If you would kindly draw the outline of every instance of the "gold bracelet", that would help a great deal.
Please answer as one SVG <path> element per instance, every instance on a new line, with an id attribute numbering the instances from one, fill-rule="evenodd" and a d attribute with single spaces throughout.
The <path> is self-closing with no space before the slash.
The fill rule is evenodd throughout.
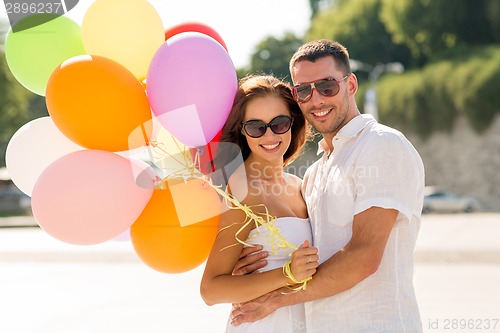
<path id="1" fill-rule="evenodd" d="M 306 290 L 308 281 L 312 280 L 312 276 L 310 276 L 300 281 L 295 278 L 292 273 L 291 266 L 291 260 L 288 260 L 283 266 L 283 272 L 284 276 L 288 278 L 294 282 L 296 284 L 294 285 L 299 284 L 296 288 L 291 288 L 296 291 L 302 290 Z"/>

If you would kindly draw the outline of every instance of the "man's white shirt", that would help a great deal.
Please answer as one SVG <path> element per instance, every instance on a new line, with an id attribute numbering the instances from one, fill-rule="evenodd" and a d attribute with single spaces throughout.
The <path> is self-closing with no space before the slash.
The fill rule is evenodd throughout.
<path id="1" fill-rule="evenodd" d="M 340 332 L 344 333 L 365 332 L 421 332 L 422 328 L 416 299 L 413 287 L 414 250 L 419 229 L 425 180 L 423 163 L 418 153 L 401 132 L 378 123 L 371 115 L 362 114 L 354 118 L 339 131 L 332 141 L 335 150 L 330 152 L 324 138 L 319 144 L 318 154 L 323 152 L 323 156 L 308 169 L 304 177 L 302 190 L 312 224 L 314 246 L 319 250 L 320 263 L 325 261 L 345 246 L 351 240 L 353 217 L 373 206 L 398 210 L 399 214 L 388 241 L 380 266 L 376 272 L 352 288 L 334 296 L 306 303 L 307 333 Z"/>

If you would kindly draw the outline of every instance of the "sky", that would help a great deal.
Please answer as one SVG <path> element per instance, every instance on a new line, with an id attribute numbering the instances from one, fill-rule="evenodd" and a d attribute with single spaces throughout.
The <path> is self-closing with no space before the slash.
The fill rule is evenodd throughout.
<path id="1" fill-rule="evenodd" d="M 183 22 L 193 21 L 205 24 L 217 31 L 224 41 L 234 65 L 238 68 L 248 65 L 255 46 L 263 39 L 269 36 L 280 38 L 287 31 L 293 32 L 299 36 L 303 35 L 309 24 L 310 12 L 308 0 L 179 0 L 148 0 L 159 14 L 166 29 Z M 87 10 L 95 0 L 80 0 L 77 6 L 67 14 L 71 18 L 80 24 Z M 4 1 L 0 9 L 0 16 L 6 17 Z"/>

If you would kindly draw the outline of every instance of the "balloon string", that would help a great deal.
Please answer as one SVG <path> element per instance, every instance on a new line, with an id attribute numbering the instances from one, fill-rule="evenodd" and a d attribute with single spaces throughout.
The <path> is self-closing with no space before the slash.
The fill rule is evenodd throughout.
<path id="1" fill-rule="evenodd" d="M 147 132 L 145 128 L 144 124 L 141 124 L 141 129 L 143 136 L 144 141 L 146 146 L 149 146 L 150 144 L 149 138 L 147 134 Z"/>
<path id="2" fill-rule="evenodd" d="M 298 248 L 287 241 L 285 237 L 282 236 L 281 231 L 275 224 L 276 217 L 270 215 L 267 208 L 264 204 L 248 206 L 239 202 L 236 198 L 225 191 L 219 186 L 215 186 L 210 180 L 209 185 L 216 190 L 217 193 L 223 197 L 226 204 L 229 209 L 239 209 L 245 213 L 245 221 L 238 223 L 234 223 L 219 230 L 219 233 L 226 229 L 238 224 L 242 224 L 242 225 L 235 234 L 235 237 L 238 243 L 237 243 L 224 247 L 221 251 L 227 248 L 237 245 L 239 243 L 245 246 L 253 247 L 254 245 L 248 243 L 242 240 L 238 237 L 243 230 L 253 223 L 260 234 L 260 227 L 264 227 L 268 232 L 268 236 L 267 238 L 271 245 L 271 251 L 273 254 L 277 253 L 279 249 L 288 248 L 295 250 Z M 265 213 L 257 214 L 252 210 L 256 207 L 264 207 Z"/>
<path id="3" fill-rule="evenodd" d="M 185 171 L 188 171 L 187 177 L 193 177 L 196 171 L 195 167 L 187 156 L 188 152 L 180 147 L 176 140 L 175 142 L 176 146 L 179 152 L 181 152 L 182 160 L 177 158 L 166 150 L 162 148 L 162 144 L 157 142 L 153 140 L 150 146 L 155 150 L 160 152 L 160 154 L 165 155 L 171 158 L 183 168 L 173 173 L 175 174 L 179 173 L 181 174 L 185 174 Z M 154 164 L 154 158 L 150 153 L 150 158 L 152 158 Z"/>
<path id="4" fill-rule="evenodd" d="M 181 148 L 177 140 L 173 138 L 177 148 L 181 152 L 182 160 L 177 159 L 170 153 L 161 147 L 161 144 L 155 141 L 151 141 L 151 146 L 162 154 L 170 157 L 182 166 L 182 168 L 166 176 L 162 181 L 164 184 L 170 180 L 179 179 L 185 182 L 189 179 L 199 179 L 204 181 L 218 193 L 222 197 L 224 202 L 229 209 L 239 209 L 245 214 L 245 218 L 243 222 L 236 222 L 219 230 L 219 233 L 235 225 L 242 225 L 235 234 L 236 243 L 225 247 L 220 251 L 240 244 L 251 247 L 255 246 L 240 239 L 239 236 L 252 222 L 260 235 L 260 227 L 264 228 L 269 232 L 266 238 L 271 245 L 271 253 L 275 254 L 280 249 L 290 248 L 296 251 L 297 247 L 289 242 L 282 236 L 281 231 L 275 223 L 276 217 L 270 215 L 267 208 L 264 204 L 249 206 L 241 203 L 219 185 L 214 185 L 212 180 L 199 171 L 201 163 L 200 151 L 197 147 L 193 158 L 190 158 L 190 153 L 186 151 L 186 148 Z M 264 213 L 255 213 L 253 209 L 259 207 L 264 207 Z"/>

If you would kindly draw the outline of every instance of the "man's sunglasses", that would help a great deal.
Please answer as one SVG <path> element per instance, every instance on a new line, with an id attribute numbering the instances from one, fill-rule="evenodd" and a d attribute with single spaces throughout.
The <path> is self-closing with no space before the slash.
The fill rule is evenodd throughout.
<path id="1" fill-rule="evenodd" d="M 347 78 L 350 74 L 337 81 L 334 77 L 329 77 L 312 82 L 308 82 L 299 84 L 293 86 L 292 93 L 293 96 L 296 101 L 302 103 L 307 102 L 311 97 L 314 89 L 316 89 L 318 93 L 326 97 L 332 97 L 338 94 L 340 90 L 339 83 Z"/>
<path id="2" fill-rule="evenodd" d="M 260 120 L 250 120 L 246 122 L 241 123 L 243 129 L 247 135 L 253 138 L 258 138 L 263 136 L 266 132 L 268 127 L 276 134 L 283 134 L 289 131 L 292 125 L 293 121 L 291 117 L 285 115 L 281 115 L 274 118 L 267 124 Z"/>

